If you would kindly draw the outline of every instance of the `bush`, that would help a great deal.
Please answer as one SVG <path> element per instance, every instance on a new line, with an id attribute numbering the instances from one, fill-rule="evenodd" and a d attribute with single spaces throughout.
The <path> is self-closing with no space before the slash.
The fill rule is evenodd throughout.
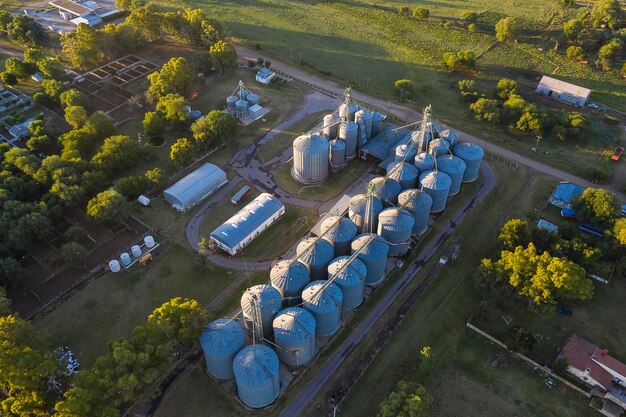
<path id="1" fill-rule="evenodd" d="M 1 73 L 0 74 L 0 79 L 5 85 L 10 86 L 16 85 L 18 81 L 16 76 L 12 73 L 5 71 Z"/>
<path id="2" fill-rule="evenodd" d="M 467 28 L 469 32 L 475 33 L 477 30 L 477 28 L 476 24 L 472 23 L 470 24 L 469 24 Z"/>
<path id="3" fill-rule="evenodd" d="M 484 120 L 493 122 L 497 122 L 499 119 L 501 110 L 499 101 L 483 98 L 479 98 L 476 102 L 471 104 L 470 109 L 474 112 L 476 120 Z"/>
<path id="4" fill-rule="evenodd" d="M 462 20 L 468 24 L 471 24 L 476 22 L 478 18 L 478 13 L 471 11 L 465 11 L 463 12 L 462 12 L 460 17 L 461 19 Z"/>
<path id="5" fill-rule="evenodd" d="M 502 42 L 514 39 L 518 36 L 519 28 L 516 20 L 512 17 L 508 17 L 500 20 L 495 26 L 496 36 L 497 40 Z"/>
<path id="6" fill-rule="evenodd" d="M 497 95 L 501 98 L 505 100 L 509 99 L 510 95 L 517 94 L 517 82 L 511 79 L 503 78 L 498 81 L 497 87 Z"/>
<path id="7" fill-rule="evenodd" d="M 394 90 L 397 95 L 402 98 L 406 99 L 410 99 L 414 97 L 415 89 L 414 85 L 412 81 L 407 79 L 402 79 L 400 80 L 396 80 L 394 84 Z"/>
<path id="8" fill-rule="evenodd" d="M 430 16 L 430 12 L 428 9 L 420 7 L 416 7 L 418 8 L 413 9 L 412 16 L 417 19 L 425 19 L 429 17 Z"/>
<path id="9" fill-rule="evenodd" d="M 570 46 L 566 51 L 566 55 L 568 59 L 576 61 L 580 61 L 584 59 L 584 53 L 583 49 L 579 46 Z"/>
<path id="10" fill-rule="evenodd" d="M 405 6 L 402 6 L 398 7 L 398 13 L 401 15 L 405 16 L 409 16 L 410 15 L 410 11 L 409 7 Z"/>
<path id="11" fill-rule="evenodd" d="M 443 58 L 444 65 L 451 71 L 456 71 L 462 69 L 476 69 L 477 67 L 476 60 L 474 52 L 467 50 L 463 50 L 456 52 L 450 52 L 444 53 Z"/>

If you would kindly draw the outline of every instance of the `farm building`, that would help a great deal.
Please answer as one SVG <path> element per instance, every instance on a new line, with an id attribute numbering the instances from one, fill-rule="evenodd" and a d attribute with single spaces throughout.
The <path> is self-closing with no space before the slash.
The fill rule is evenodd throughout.
<path id="1" fill-rule="evenodd" d="M 556 207 L 570 209 L 572 208 L 572 201 L 574 197 L 580 194 L 584 191 L 584 188 L 575 184 L 571 183 L 567 181 L 563 181 L 555 189 L 551 196 L 549 197 L 548 202 Z"/>
<path id="2" fill-rule="evenodd" d="M 234 255 L 242 249 L 261 233 L 269 227 L 283 215 L 285 211 L 284 205 L 275 197 L 268 193 L 261 194 L 220 226 L 210 233 L 210 239 L 219 247 L 228 253 Z"/>
<path id="3" fill-rule="evenodd" d="M 541 229 L 541 228 L 545 229 L 549 232 L 557 232 L 559 227 L 550 222 L 544 219 L 539 219 L 537 223 L 537 228 Z"/>
<path id="4" fill-rule="evenodd" d="M 270 83 L 272 79 L 276 76 L 276 73 L 267 68 L 263 67 L 257 72 L 255 77 L 256 81 L 266 85 Z"/>
<path id="5" fill-rule="evenodd" d="M 549 77 L 543 76 L 538 85 L 536 91 L 537 94 L 545 95 L 570 104 L 578 106 L 584 106 L 592 90 L 582 87 Z"/>
<path id="6" fill-rule="evenodd" d="M 218 167 L 212 164 L 206 163 L 171 186 L 164 191 L 164 199 L 172 205 L 172 207 L 181 212 L 187 210 L 211 194 L 222 186 L 228 181 L 225 172 Z"/>
<path id="7" fill-rule="evenodd" d="M 27 138 L 31 136 L 29 129 L 30 124 L 36 119 L 31 118 L 23 122 L 8 129 L 8 131 L 12 138 L 11 142 Z"/>
<path id="8" fill-rule="evenodd" d="M 81 3 L 70 0 L 56 0 L 48 2 L 50 5 L 58 9 L 60 17 L 64 20 L 68 20 L 77 25 L 83 23 L 89 26 L 94 26 L 102 23 L 102 18 L 94 11 L 99 7 L 96 3 L 92 1 Z"/>

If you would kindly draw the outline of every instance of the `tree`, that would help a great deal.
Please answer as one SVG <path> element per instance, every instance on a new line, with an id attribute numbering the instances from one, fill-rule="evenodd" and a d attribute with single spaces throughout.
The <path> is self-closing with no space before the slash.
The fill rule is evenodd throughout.
<path id="1" fill-rule="evenodd" d="M 42 88 L 44 93 L 56 101 L 63 89 L 63 83 L 59 81 L 50 79 L 44 79 L 41 83 Z"/>
<path id="2" fill-rule="evenodd" d="M 168 94 L 160 98 L 157 104 L 156 109 L 162 119 L 171 125 L 176 126 L 183 126 L 188 120 L 189 114 L 185 107 L 185 98 L 177 94 Z"/>
<path id="3" fill-rule="evenodd" d="M 26 141 L 26 146 L 30 151 L 35 152 L 40 152 L 47 147 L 51 146 L 53 142 L 51 138 L 45 134 L 38 136 L 32 136 Z"/>
<path id="4" fill-rule="evenodd" d="M 397 95 L 402 98 L 407 99 L 412 99 L 415 93 L 415 89 L 414 85 L 412 81 L 407 79 L 401 79 L 394 82 L 394 90 Z"/>
<path id="5" fill-rule="evenodd" d="M 136 141 L 127 136 L 119 135 L 106 138 L 99 152 L 92 158 L 92 162 L 95 167 L 101 170 L 106 174 L 112 175 L 112 174 L 129 168 L 133 166 L 139 157 L 140 148 Z"/>
<path id="6" fill-rule="evenodd" d="M 484 120 L 493 122 L 497 122 L 500 117 L 500 111 L 499 102 L 496 100 L 492 100 L 484 98 L 479 98 L 476 102 L 471 104 L 470 109 L 474 112 L 476 120 Z"/>
<path id="7" fill-rule="evenodd" d="M 17 77 L 13 74 L 5 71 L 0 73 L 0 79 L 4 84 L 8 86 L 12 86 L 18 83 L 18 81 Z"/>
<path id="8" fill-rule="evenodd" d="M 58 59 L 44 59 L 39 61 L 37 65 L 39 71 L 44 77 L 54 79 L 58 79 L 63 76 L 65 72 L 62 65 Z"/>
<path id="9" fill-rule="evenodd" d="M 13 20 L 13 16 L 6 10 L 0 10 L 0 32 L 4 32 L 6 34 L 8 27 L 8 26 Z"/>
<path id="10" fill-rule="evenodd" d="M 416 7 L 412 12 L 412 16 L 417 19 L 425 19 L 429 17 L 430 16 L 430 12 L 428 9 L 420 7 Z"/>
<path id="11" fill-rule="evenodd" d="M 129 213 L 130 207 L 125 198 L 118 192 L 112 188 L 110 188 L 98 194 L 88 202 L 87 209 L 87 214 L 100 223 L 109 224 L 122 221 Z"/>
<path id="12" fill-rule="evenodd" d="M 508 331 L 507 340 L 508 338 L 508 346 L 510 350 L 521 353 L 526 354 L 530 353 L 533 349 L 535 344 L 535 340 L 532 334 L 529 330 L 522 326 L 512 326 Z"/>
<path id="13" fill-rule="evenodd" d="M 126 176 L 128 177 L 123 177 L 116 181 L 115 187 L 123 196 L 129 200 L 135 199 L 140 195 L 145 193 L 149 185 L 149 180 L 144 176 Z"/>
<path id="14" fill-rule="evenodd" d="M 403 16 L 409 16 L 411 12 L 409 7 L 405 6 L 401 6 L 399 7 L 398 8 L 398 14 L 402 15 Z"/>
<path id="15" fill-rule="evenodd" d="M 613 30 L 618 27 L 623 17 L 623 11 L 619 0 L 599 0 L 591 11 L 591 21 L 594 27 L 599 27 L 604 24 Z"/>
<path id="16" fill-rule="evenodd" d="M 514 39 L 518 36 L 519 32 L 519 28 L 516 20 L 512 17 L 507 17 L 502 19 L 495 25 L 496 37 L 498 41 L 502 42 Z"/>
<path id="17" fill-rule="evenodd" d="M 626 218 L 620 218 L 615 221 L 615 223 L 613 229 L 613 234 L 615 238 L 622 246 L 626 246 Z"/>
<path id="18" fill-rule="evenodd" d="M 526 247 L 532 240 L 532 232 L 529 224 L 525 221 L 518 219 L 511 219 L 505 223 L 500 231 L 499 240 L 503 247 L 508 250 L 512 250 L 519 246 Z"/>
<path id="19" fill-rule="evenodd" d="M 187 62 L 183 57 L 172 58 L 164 64 L 161 70 L 154 72 L 147 77 L 150 82 L 150 86 L 147 92 L 147 97 L 153 102 L 157 102 L 160 98 L 170 94 L 177 94 L 185 97 L 195 81 L 195 73 L 192 65 Z"/>
<path id="20" fill-rule="evenodd" d="M 164 185 L 167 180 L 167 177 L 165 173 L 161 168 L 156 167 L 152 169 L 147 171 L 146 170 L 145 176 L 151 183 L 157 187 Z"/>
<path id="21" fill-rule="evenodd" d="M 571 19 L 566 22 L 563 27 L 564 33 L 569 40 L 572 41 L 578 40 L 584 28 L 584 24 L 581 20 L 575 19 Z"/>
<path id="22" fill-rule="evenodd" d="M 211 59 L 215 68 L 219 73 L 223 73 L 228 70 L 235 66 L 237 59 L 237 54 L 235 48 L 230 44 L 226 42 L 220 40 L 210 47 L 209 51 L 211 56 Z"/>
<path id="23" fill-rule="evenodd" d="M 432 402 L 431 398 L 423 386 L 414 382 L 399 381 L 395 391 L 391 392 L 387 398 L 380 404 L 380 408 L 377 417 L 422 417 L 426 416 Z"/>
<path id="24" fill-rule="evenodd" d="M 614 194 L 604 189 L 598 188 L 587 188 L 579 195 L 574 198 L 573 205 L 577 212 L 577 216 L 580 220 L 600 224 L 608 224 L 620 213 L 620 206 L 618 201 Z"/>
<path id="25" fill-rule="evenodd" d="M 85 125 L 87 121 L 87 114 L 86 110 L 82 107 L 76 105 L 72 105 L 65 108 L 65 119 L 70 126 L 75 129 L 78 129 Z"/>
<path id="26" fill-rule="evenodd" d="M 101 111 L 96 111 L 91 114 L 87 121 L 85 125 L 85 129 L 92 135 L 97 139 L 103 139 L 114 134 L 115 130 L 113 120 L 112 118 Z"/>
<path id="27" fill-rule="evenodd" d="M 17 58 L 8 58 L 5 62 L 5 71 L 13 74 L 19 79 L 25 79 L 31 75 L 27 67 L 23 61 Z"/>
<path id="28" fill-rule="evenodd" d="M 541 115 L 534 104 L 527 104 L 522 114 L 517 122 L 515 126 L 520 132 L 524 132 L 538 134 L 542 132 L 543 126 L 543 121 Z"/>
<path id="29" fill-rule="evenodd" d="M 234 118 L 227 114 L 221 111 L 213 110 L 205 117 L 198 119 L 191 127 L 194 139 L 197 143 L 205 148 L 209 148 L 214 146 L 221 142 L 224 143 L 233 138 L 236 132 L 237 124 Z"/>
<path id="30" fill-rule="evenodd" d="M 584 135 L 590 131 L 591 125 L 590 121 L 584 114 L 577 112 L 572 112 L 567 114 L 567 126 L 568 134 L 576 138 L 580 137 Z"/>
<path id="31" fill-rule="evenodd" d="M 4 287 L 0 286 L 0 317 L 5 315 L 9 313 L 11 301 L 8 299 L 6 291 Z"/>
<path id="32" fill-rule="evenodd" d="M 64 232 L 63 236 L 66 240 L 75 242 L 79 241 L 83 239 L 87 236 L 87 233 L 86 229 L 82 227 L 77 225 L 75 225 L 68 227 L 68 229 Z"/>
<path id="33" fill-rule="evenodd" d="M 15 285 L 22 280 L 24 274 L 24 270 L 15 258 L 3 257 L 0 260 L 0 284 L 3 286 Z"/>
<path id="34" fill-rule="evenodd" d="M 476 88 L 476 84 L 474 80 L 469 80 L 460 80 L 458 83 L 459 89 L 464 100 L 471 103 L 475 102 L 478 98 L 478 93 Z"/>
<path id="35" fill-rule="evenodd" d="M 194 155 L 193 150 L 191 144 L 189 140 L 185 138 L 180 138 L 171 146 L 170 157 L 172 161 L 177 167 L 182 168 L 188 165 L 192 162 Z"/>
<path id="36" fill-rule="evenodd" d="M 451 71 L 455 71 L 459 70 L 464 69 L 468 70 L 477 68 L 476 58 L 474 52 L 467 50 L 464 50 L 456 52 L 450 52 L 444 53 L 443 58 L 444 65 Z"/>
<path id="37" fill-rule="evenodd" d="M 62 51 L 72 66 L 84 70 L 94 67 L 105 58 L 105 53 L 102 47 L 97 31 L 86 24 L 82 23 L 77 26 L 76 32 L 69 32 L 61 35 L 61 41 Z"/>
<path id="38" fill-rule="evenodd" d="M 31 45 L 41 45 L 47 42 L 48 38 L 47 32 L 45 31 L 43 27 L 32 18 L 23 14 L 18 14 L 13 17 L 12 22 L 7 24 L 6 32 L 9 39 L 16 40 L 23 43 Z"/>
<path id="39" fill-rule="evenodd" d="M 578 46 L 569 46 L 566 51 L 566 55 L 568 59 L 576 61 L 580 61 L 584 59 L 584 52 L 582 47 Z"/>
<path id="40" fill-rule="evenodd" d="M 623 42 L 617 38 L 613 38 L 613 39 L 599 49 L 598 56 L 599 60 L 609 64 L 614 62 L 621 57 L 623 49 Z"/>
<path id="41" fill-rule="evenodd" d="M 465 11 L 461 13 L 460 17 L 467 25 L 475 23 L 478 19 L 478 13 L 471 11 Z"/>
<path id="42" fill-rule="evenodd" d="M 198 52 L 193 55 L 191 61 L 197 73 L 209 74 L 212 70 L 213 65 L 211 59 L 211 54 L 207 51 L 201 51 L 203 52 Z"/>
<path id="43" fill-rule="evenodd" d="M 620 73 L 623 78 L 626 78 L 626 64 L 625 62 L 621 69 Z"/>
<path id="44" fill-rule="evenodd" d="M 40 61 L 46 58 L 45 54 L 43 52 L 40 48 L 34 47 L 29 47 L 31 48 L 26 48 L 24 51 L 24 62 L 35 64 L 36 64 Z"/>
<path id="45" fill-rule="evenodd" d="M 517 94 L 517 82 L 513 80 L 507 78 L 503 78 L 498 81 L 497 88 L 497 95 L 501 98 L 505 100 L 509 99 L 512 94 Z"/>
<path id="46" fill-rule="evenodd" d="M 77 106 L 86 107 L 88 103 L 88 100 L 84 93 L 76 89 L 72 88 L 62 92 L 59 96 L 60 104 L 65 108 L 71 106 Z"/>
<path id="47" fill-rule="evenodd" d="M 502 105 L 502 109 L 501 120 L 507 123 L 513 123 L 517 121 L 521 116 L 526 108 L 528 103 L 520 96 L 516 94 L 511 94 L 508 98 Z"/>
<path id="48" fill-rule="evenodd" d="M 561 356 L 553 363 L 552 370 L 555 374 L 562 376 L 566 376 L 566 372 L 569 365 L 568 362 L 567 358 L 563 356 Z"/>
<path id="49" fill-rule="evenodd" d="M 196 300 L 177 297 L 165 303 L 155 310 L 148 318 L 148 323 L 154 325 L 167 336 L 169 340 L 177 341 L 176 346 L 173 347 L 175 352 L 182 352 L 197 343 L 200 333 L 208 321 L 208 316 L 206 312 Z"/>
<path id="50" fill-rule="evenodd" d="M 86 248 L 82 245 L 78 243 L 74 242 L 69 242 L 61 245 L 61 253 L 63 258 L 65 262 L 74 266 L 83 266 L 87 256 L 87 252 Z"/>
<path id="51" fill-rule="evenodd" d="M 162 133 L 164 125 L 164 121 L 160 114 L 156 112 L 149 111 L 145 113 L 143 121 L 143 125 L 145 133 L 150 136 L 158 135 L 158 134 Z"/>
<path id="52" fill-rule="evenodd" d="M 159 39 L 161 35 L 161 23 L 163 19 L 163 15 L 157 11 L 155 9 L 152 5 L 140 5 L 133 8 L 129 16 L 127 17 L 125 22 L 141 32 L 143 37 L 149 42 Z"/>

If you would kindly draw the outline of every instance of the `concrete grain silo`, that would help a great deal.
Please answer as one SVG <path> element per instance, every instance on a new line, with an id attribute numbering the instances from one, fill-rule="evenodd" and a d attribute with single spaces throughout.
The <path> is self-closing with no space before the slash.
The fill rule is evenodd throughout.
<path id="1" fill-rule="evenodd" d="M 326 240 L 332 244 L 334 248 L 334 257 L 336 257 L 349 254 L 351 242 L 356 235 L 357 231 L 356 225 L 348 217 L 330 216 L 321 223 L 321 232 L 322 238 Z"/>
<path id="2" fill-rule="evenodd" d="M 218 379 L 226 380 L 234 378 L 233 369 L 233 362 L 236 355 L 245 345 L 245 336 L 244 329 L 237 321 L 229 319 L 218 319 L 208 324 L 201 333 L 200 338 L 200 344 L 203 350 L 207 369 L 209 373 Z"/>
<path id="3" fill-rule="evenodd" d="M 310 276 L 310 281 L 321 280 L 325 279 L 328 266 L 334 257 L 334 249 L 332 244 L 328 240 L 311 237 L 313 238 L 306 238 L 299 243 L 296 249 L 297 258 L 309 266 Z"/>
<path id="4" fill-rule="evenodd" d="M 294 305 L 300 303 L 300 296 L 303 289 L 308 283 L 310 279 L 309 267 L 303 262 L 299 260 L 280 260 L 273 265 L 270 271 L 270 280 L 271 284 L 280 294 L 287 305 Z"/>
<path id="5" fill-rule="evenodd" d="M 246 329 L 252 334 L 256 327 L 256 336 L 259 338 L 263 337 L 270 340 L 272 336 L 272 323 L 274 316 L 282 307 L 282 298 L 279 291 L 272 286 L 263 284 L 253 286 L 247 289 L 242 296 L 241 303 L 242 313 Z"/>
<path id="6" fill-rule="evenodd" d="M 413 188 L 417 186 L 418 181 L 419 173 L 418 169 L 414 166 L 412 162 L 408 161 L 406 162 L 393 162 L 387 166 L 387 177 L 392 179 L 396 181 L 400 184 L 402 190 Z"/>
<path id="7" fill-rule="evenodd" d="M 453 196 L 459 193 L 466 168 L 465 162 L 457 156 L 447 155 L 445 156 L 441 156 L 437 158 L 437 166 L 438 170 L 447 174 L 451 180 L 451 184 L 449 192 L 449 196 Z"/>
<path id="8" fill-rule="evenodd" d="M 304 184 L 313 184 L 322 182 L 328 177 L 329 171 L 329 141 L 325 136 L 319 135 L 302 135 L 295 139 L 293 143 L 293 160 L 292 177 L 297 181 Z"/>
<path id="9" fill-rule="evenodd" d="M 385 177 L 374 177 L 368 184 L 368 189 L 372 189 L 376 195 L 380 198 L 383 205 L 383 207 L 391 207 L 397 203 L 397 197 L 401 191 L 401 187 L 399 183 L 392 179 Z"/>
<path id="10" fill-rule="evenodd" d="M 431 209 L 433 202 L 432 197 L 426 192 L 415 189 L 407 189 L 400 194 L 398 198 L 398 206 L 412 213 L 414 220 L 414 224 L 412 233 L 418 235 L 425 233 L 428 227 L 428 222 Z"/>
<path id="11" fill-rule="evenodd" d="M 354 309 L 362 303 L 364 297 L 365 281 L 367 274 L 367 267 L 358 257 L 350 260 L 351 256 L 343 256 L 335 259 L 328 267 L 328 280 L 332 279 L 334 284 L 338 285 L 342 291 L 343 295 L 342 308 L 343 311 Z"/>
<path id="12" fill-rule="evenodd" d="M 313 357 L 315 353 L 315 340 L 316 322 L 314 317 L 309 311 L 304 308 L 298 307 L 291 307 L 283 310 L 278 313 L 273 322 L 273 329 L 275 337 L 275 342 L 278 347 L 277 352 L 279 359 L 284 363 L 290 366 L 299 366 L 307 364 Z"/>
<path id="13" fill-rule="evenodd" d="M 378 216 L 383 209 L 383 205 L 380 199 L 371 193 L 369 194 L 359 194 L 352 197 L 349 202 L 349 207 L 348 216 L 356 224 L 358 233 L 372 233 L 376 232 L 378 223 Z"/>
<path id="14" fill-rule="evenodd" d="M 366 266 L 367 272 L 365 280 L 365 284 L 369 286 L 377 286 L 381 284 L 385 277 L 385 270 L 387 262 L 387 258 L 389 253 L 389 245 L 386 240 L 377 234 L 370 233 L 366 233 L 356 237 L 351 244 L 352 254 L 359 252 L 357 256 Z"/>
<path id="15" fill-rule="evenodd" d="M 308 285 L 302 293 L 303 307 L 310 311 L 315 318 L 316 324 L 316 336 L 326 337 L 330 336 L 337 332 L 340 326 L 343 295 L 342 291 L 336 284 L 325 281 L 314 281 Z"/>
<path id="16" fill-rule="evenodd" d="M 397 208 L 387 208 L 380 213 L 379 217 L 378 234 L 386 240 L 389 244 L 389 256 L 395 256 L 403 255 L 408 250 L 413 227 L 415 222 L 412 214 L 405 209 Z"/>
<path id="17" fill-rule="evenodd" d="M 420 174 L 426 171 L 433 170 L 435 163 L 435 158 L 430 154 L 426 152 L 422 152 L 417 155 L 414 160 L 414 164 L 420 173 Z"/>
<path id="18" fill-rule="evenodd" d="M 466 164 L 466 168 L 463 179 L 463 182 L 472 182 L 476 180 L 478 176 L 482 160 L 484 156 L 484 152 L 482 148 L 476 144 L 465 142 L 459 142 L 454 149 L 454 154 L 463 160 Z"/>
<path id="19" fill-rule="evenodd" d="M 277 354 L 268 346 L 261 344 L 253 344 L 244 348 L 236 355 L 233 365 L 233 371 L 237 387 L 237 392 L 240 399 L 246 406 L 253 408 L 262 408 L 267 406 L 276 400 L 280 393 L 279 366 L 279 360 Z"/>
<path id="20" fill-rule="evenodd" d="M 356 155 L 357 143 L 358 126 L 355 122 L 349 121 L 351 122 L 344 122 L 339 125 L 339 139 L 345 142 L 346 146 L 345 155 L 347 161 L 354 159 Z"/>
<path id="21" fill-rule="evenodd" d="M 420 179 L 421 189 L 430 195 L 433 200 L 433 204 L 431 208 L 431 213 L 436 213 L 444 210 L 446 206 L 450 188 L 452 182 L 450 178 L 446 173 L 439 171 L 426 171 L 420 175 Z"/>

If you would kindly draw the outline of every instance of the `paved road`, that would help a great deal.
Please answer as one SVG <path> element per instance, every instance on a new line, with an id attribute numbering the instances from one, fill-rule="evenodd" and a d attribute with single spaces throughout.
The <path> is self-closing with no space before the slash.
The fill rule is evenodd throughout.
<path id="1" fill-rule="evenodd" d="M 285 409 L 281 412 L 280 417 L 292 417 L 300 415 L 311 402 L 352 351 L 392 304 L 396 298 L 421 270 L 426 262 L 438 251 L 453 231 L 464 219 L 469 211 L 479 203 L 495 187 L 495 176 L 488 164 L 483 164 L 482 169 L 484 176 L 484 181 L 474 198 L 458 211 L 449 222 L 447 226 L 431 239 L 429 244 L 421 251 L 420 255 L 408 268 L 402 276 L 379 302 L 370 313 L 348 337 L 326 362 L 315 375 Z"/>
<path id="2" fill-rule="evenodd" d="M 584 187 L 598 187 L 587 180 L 519 154 L 504 147 L 493 144 L 455 128 L 459 132 L 462 140 L 479 144 L 485 151 L 496 154 L 530 167 L 538 171 L 560 179 L 576 183 Z M 318 76 L 307 71 L 277 60 L 276 58 L 268 56 L 235 43 L 235 47 L 240 58 L 249 59 L 263 58 L 272 62 L 272 67 L 291 76 L 301 79 L 342 96 L 345 86 Z M 361 102 L 368 104 L 395 116 L 401 120 L 411 123 L 421 120 L 422 114 L 418 110 L 386 101 L 382 99 L 352 89 L 352 97 Z M 613 191 L 622 202 L 626 202 L 626 196 L 621 191 L 621 184 L 604 187 Z"/>

